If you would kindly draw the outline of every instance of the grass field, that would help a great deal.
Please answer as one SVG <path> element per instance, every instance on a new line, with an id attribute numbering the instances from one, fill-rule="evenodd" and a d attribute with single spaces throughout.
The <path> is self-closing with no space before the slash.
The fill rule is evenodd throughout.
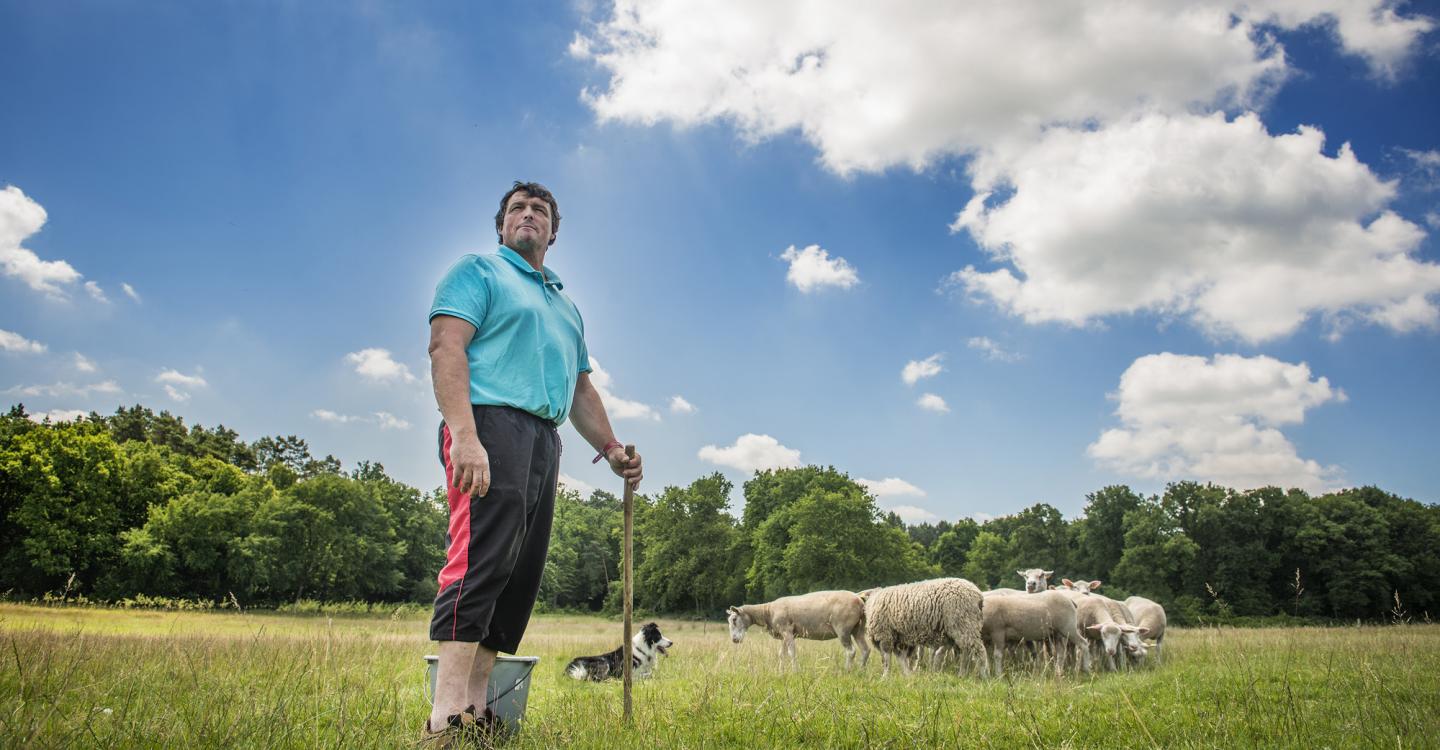
<path id="1" fill-rule="evenodd" d="M 653 679 L 636 684 L 634 727 L 622 726 L 619 683 L 582 684 L 561 676 L 563 664 L 575 655 L 599 653 L 618 645 L 619 624 L 597 618 L 546 616 L 534 620 L 521 652 L 542 657 L 532 683 L 526 726 L 513 748 L 722 747 L 1221 747 L 1386 748 L 1440 747 L 1440 626 L 1171 631 L 1166 664 L 1137 672 L 1057 679 L 1036 671 L 1008 670 L 1005 680 L 984 681 L 931 672 L 880 680 L 877 657 L 863 674 L 842 673 L 843 653 L 836 642 L 800 642 L 801 672 L 784 674 L 777 667 L 775 643 L 756 630 L 737 648 L 721 624 L 660 621 L 676 645 Z M 192 747 L 395 748 L 412 744 L 427 710 L 422 656 L 431 650 L 425 620 L 43 608 L 0 604 L 0 747 Z"/>

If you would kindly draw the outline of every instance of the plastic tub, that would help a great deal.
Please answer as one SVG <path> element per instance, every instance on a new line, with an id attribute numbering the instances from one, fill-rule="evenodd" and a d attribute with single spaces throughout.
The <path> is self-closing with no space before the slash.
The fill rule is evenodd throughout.
<path id="1" fill-rule="evenodd" d="M 498 655 L 487 686 L 487 705 L 502 721 L 509 732 L 518 733 L 523 722 L 532 672 L 540 657 L 534 656 L 510 656 Z M 438 668 L 438 655 L 425 655 L 427 666 L 427 700 L 433 704 Z"/>

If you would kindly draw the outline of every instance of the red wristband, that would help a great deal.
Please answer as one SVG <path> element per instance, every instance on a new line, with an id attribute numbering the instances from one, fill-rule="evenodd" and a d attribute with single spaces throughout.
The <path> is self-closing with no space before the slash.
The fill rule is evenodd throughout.
<path id="1" fill-rule="evenodd" d="M 609 450 L 613 447 L 623 447 L 623 444 L 616 440 L 612 440 L 604 445 L 591 463 L 594 464 L 605 458 Z"/>

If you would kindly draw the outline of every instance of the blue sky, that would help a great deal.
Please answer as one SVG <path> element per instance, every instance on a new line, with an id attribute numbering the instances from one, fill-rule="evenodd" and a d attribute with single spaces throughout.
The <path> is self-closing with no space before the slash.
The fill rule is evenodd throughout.
<path id="1" fill-rule="evenodd" d="M 0 120 L 0 397 L 57 417 L 138 402 L 255 437 L 295 433 L 346 463 L 379 459 L 397 478 L 425 489 L 439 484 L 424 323 L 435 281 L 461 253 L 493 251 L 492 213 L 512 179 L 537 179 L 556 191 L 564 219 L 548 261 L 582 311 L 618 435 L 646 454 L 648 492 L 722 470 L 738 485 L 756 468 L 827 463 L 870 483 L 881 504 L 913 520 L 1006 514 L 1040 501 L 1077 515 L 1087 493 L 1116 482 L 1152 492 L 1177 479 L 1329 489 L 1370 483 L 1427 502 L 1440 501 L 1440 474 L 1433 469 L 1440 310 L 1440 38 L 1437 3 L 1354 1 L 1008 3 L 618 3 L 257 3 L 0 3 L 4 115 Z M 568 426 L 563 472 L 574 487 L 617 488 Z"/>

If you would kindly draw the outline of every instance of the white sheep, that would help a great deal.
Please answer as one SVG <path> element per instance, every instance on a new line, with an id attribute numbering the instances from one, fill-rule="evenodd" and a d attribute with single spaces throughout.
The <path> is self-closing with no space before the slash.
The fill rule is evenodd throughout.
<path id="1" fill-rule="evenodd" d="M 1147 630 L 1130 622 L 1132 618 L 1119 602 L 1097 595 L 1080 597 L 1076 603 L 1078 622 L 1081 632 L 1103 651 L 1108 668 L 1112 671 L 1118 669 L 1114 658 L 1124 642 L 1125 651 L 1121 659 L 1136 658 L 1137 652 L 1143 658 L 1144 645 L 1139 639 Z"/>
<path id="2" fill-rule="evenodd" d="M 1012 588 L 1006 588 L 1002 587 L 988 590 L 981 593 L 987 598 L 995 596 L 1023 595 L 1025 592 Z"/>
<path id="3" fill-rule="evenodd" d="M 1067 651 L 1066 644 L 1077 650 L 1082 670 L 1090 670 L 1087 643 L 1079 631 L 1075 604 L 1066 596 L 1057 592 L 1046 591 L 1024 596 L 1001 596 L 985 600 L 982 621 L 982 637 L 992 650 L 997 678 L 1003 675 L 1003 653 L 1006 643 L 1028 641 L 1036 643 L 1054 642 L 1057 674 L 1063 674 Z"/>
<path id="4" fill-rule="evenodd" d="M 859 595 L 848 591 L 821 591 L 803 595 L 782 597 L 766 604 L 733 606 L 727 610 L 732 642 L 741 643 L 750 625 L 763 626 L 772 637 L 781 640 L 780 655 L 782 662 L 788 654 L 793 667 L 799 668 L 794 641 L 797 637 L 815 640 L 826 640 L 838 637 L 846 653 L 845 669 L 852 667 L 856 642 L 861 650 L 861 669 L 867 664 L 870 650 L 865 641 L 865 603 Z"/>
<path id="5" fill-rule="evenodd" d="M 1025 593 L 1036 593 L 1048 590 L 1049 586 L 1049 580 L 1054 571 L 1049 571 L 1038 568 L 1023 570 L 1017 570 L 1017 573 L 1026 580 Z"/>
<path id="6" fill-rule="evenodd" d="M 1155 658 L 1157 663 L 1162 661 L 1162 646 L 1166 631 L 1167 619 L 1164 607 L 1151 600 L 1137 596 L 1131 596 L 1125 600 L 1125 604 L 1135 616 L 1136 624 L 1147 629 L 1146 636 L 1155 640 Z"/>
<path id="7" fill-rule="evenodd" d="M 911 659 L 918 649 L 929 647 L 951 647 L 977 665 L 982 675 L 989 673 L 980 633 L 984 600 L 978 588 L 971 582 L 958 578 L 942 578 L 875 589 L 866 598 L 865 619 L 870 639 L 882 655 L 884 666 L 882 676 L 888 675 L 891 655 L 898 655 L 906 675 L 912 671 Z"/>

